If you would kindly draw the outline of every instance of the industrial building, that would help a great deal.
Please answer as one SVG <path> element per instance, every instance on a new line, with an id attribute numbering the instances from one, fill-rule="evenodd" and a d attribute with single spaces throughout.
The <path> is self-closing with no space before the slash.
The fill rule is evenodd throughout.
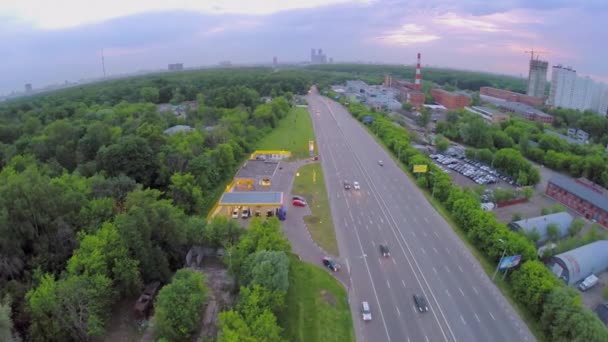
<path id="1" fill-rule="evenodd" d="M 172 64 L 169 64 L 168 66 L 168 70 L 171 71 L 179 71 L 183 70 L 183 63 L 176 63 Z"/>
<path id="2" fill-rule="evenodd" d="M 465 107 L 466 110 L 477 115 L 481 117 L 489 123 L 498 123 L 505 122 L 509 120 L 509 115 L 490 108 L 478 106 L 473 106 L 469 107 Z"/>
<path id="3" fill-rule="evenodd" d="M 399 93 L 396 89 L 383 86 L 373 85 L 369 85 L 362 81 L 358 80 L 351 81 L 346 81 L 345 93 L 349 100 L 356 100 L 364 103 L 372 108 L 379 110 L 393 111 L 401 108 L 401 103 L 396 99 L 399 95 Z"/>
<path id="4" fill-rule="evenodd" d="M 558 238 L 562 238 L 568 235 L 570 227 L 574 219 L 568 212 L 560 212 L 542 216 L 529 218 L 509 223 L 508 226 L 512 231 L 521 231 L 525 233 L 530 233 L 534 231 L 538 232 L 539 236 L 540 236 L 537 242 L 537 245 L 542 245 L 549 240 L 548 227 L 553 224 L 558 228 Z"/>
<path id="5" fill-rule="evenodd" d="M 433 97 L 434 101 L 450 110 L 455 109 L 462 109 L 470 104 L 470 97 L 465 94 L 453 92 L 449 92 L 444 90 L 434 88 L 436 89 L 431 89 L 431 96 Z"/>
<path id="6" fill-rule="evenodd" d="M 548 261 L 547 265 L 554 274 L 568 285 L 573 285 L 583 280 L 591 274 L 597 274 L 604 271 L 608 268 L 608 240 L 600 240 L 563 253 L 554 256 Z"/>
<path id="7" fill-rule="evenodd" d="M 543 132 L 549 134 L 559 138 L 566 141 L 571 144 L 583 145 L 588 143 L 589 135 L 585 132 L 581 130 L 578 130 L 570 128 L 568 131 L 568 135 L 564 135 L 551 130 L 546 130 Z"/>
<path id="8" fill-rule="evenodd" d="M 606 190 L 586 180 L 582 179 L 574 180 L 565 176 L 555 174 L 548 182 L 545 192 L 546 195 L 560 202 L 579 213 L 589 220 L 594 220 L 605 227 L 608 227 L 608 197 L 606 194 Z"/>
<path id="9" fill-rule="evenodd" d="M 416 85 L 412 83 L 400 80 L 393 79 L 391 75 L 385 75 L 383 85 L 388 88 L 392 88 L 398 90 L 398 99 L 403 102 L 410 103 L 413 107 L 418 108 L 424 104 L 425 97 L 423 92 L 416 90 Z"/>
<path id="10" fill-rule="evenodd" d="M 547 78 L 548 62 L 538 59 L 534 59 L 533 54 L 530 59 L 529 70 L 527 96 L 531 97 L 544 98 L 545 94 L 545 89 Z"/>
<path id="11" fill-rule="evenodd" d="M 518 93 L 506 90 L 490 87 L 480 87 L 480 95 L 488 96 L 508 101 L 522 103 L 531 106 L 542 106 L 545 101 L 545 97 L 536 97 Z"/>
<path id="12" fill-rule="evenodd" d="M 521 103 L 508 101 L 489 96 L 484 95 L 480 95 L 481 101 L 485 103 L 489 103 L 497 107 L 502 111 L 517 114 L 527 120 L 540 122 L 550 124 L 554 121 L 554 117 L 528 105 Z"/>

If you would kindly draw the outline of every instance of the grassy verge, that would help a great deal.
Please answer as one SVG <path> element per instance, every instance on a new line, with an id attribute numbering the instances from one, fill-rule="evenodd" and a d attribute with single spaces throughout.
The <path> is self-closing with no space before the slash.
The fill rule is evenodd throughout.
<path id="1" fill-rule="evenodd" d="M 488 276 L 492 276 L 495 270 L 496 265 L 489 261 L 475 246 L 471 244 L 465 232 L 461 230 L 459 226 L 454 221 L 450 214 L 439 201 L 432 197 L 428 190 L 419 188 L 423 193 L 427 199 L 435 209 L 448 223 L 464 243 L 473 255 L 480 263 L 482 267 Z M 542 342 L 547 341 L 546 337 L 542 331 L 540 324 L 528 311 L 523 305 L 513 299 L 514 295 L 510 286 L 507 282 L 502 280 L 501 275 L 496 276 L 495 283 L 505 297 L 515 309 L 538 341 Z M 368 132 L 385 150 L 410 179 L 415 183 L 415 177 L 409 171 L 404 164 L 400 162 L 392 152 L 374 133 L 369 127 L 365 126 Z"/>
<path id="2" fill-rule="evenodd" d="M 292 158 L 299 159 L 308 157 L 308 142 L 314 139 L 314 132 L 311 119 L 306 108 L 292 108 L 286 117 L 280 120 L 277 127 L 258 143 L 257 150 L 287 150 L 292 152 Z"/>
<path id="3" fill-rule="evenodd" d="M 325 185 L 323 172 L 320 163 L 312 163 L 300 167 L 294 181 L 292 193 L 303 196 L 306 198 L 310 207 L 312 214 L 304 217 L 306 223 L 313 239 L 327 252 L 335 256 L 339 255 L 335 233 L 329 205 L 329 201 Z"/>
<path id="4" fill-rule="evenodd" d="M 352 319 L 346 291 L 342 285 L 325 271 L 308 263 L 302 262 L 292 255 L 290 265 L 289 280 L 290 284 L 286 299 L 286 306 L 284 314 L 280 315 L 279 322 L 284 330 L 285 338 L 291 342 L 301 342 L 318 341 L 329 342 L 333 341 L 340 342 L 346 342 L 355 341 Z"/>

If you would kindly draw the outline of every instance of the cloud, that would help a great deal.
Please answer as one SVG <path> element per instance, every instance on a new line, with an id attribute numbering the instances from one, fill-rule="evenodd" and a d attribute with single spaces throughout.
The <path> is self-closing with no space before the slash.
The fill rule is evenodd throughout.
<path id="1" fill-rule="evenodd" d="M 501 28 L 492 22 L 481 19 L 476 19 L 472 16 L 468 15 L 460 15 L 453 13 L 447 13 L 431 20 L 439 25 L 463 29 L 470 30 L 485 32 L 503 32 L 507 30 Z"/>
<path id="2" fill-rule="evenodd" d="M 115 18 L 150 12 L 160 12 L 180 10 L 206 14 L 267 15 L 288 10 L 314 8 L 346 3 L 372 4 L 374 0 L 250 0 L 246 1 L 234 0 L 187 0 L 177 1 L 155 0 L 53 0 L 3 0 L 0 14 L 16 18 L 35 27 L 45 29 L 59 29 L 106 21 Z"/>
<path id="3" fill-rule="evenodd" d="M 385 44 L 405 46 L 415 44 L 431 42 L 440 39 L 440 37 L 433 34 L 427 33 L 423 26 L 415 24 L 405 24 L 397 29 L 389 31 L 375 38 L 378 41 Z"/>

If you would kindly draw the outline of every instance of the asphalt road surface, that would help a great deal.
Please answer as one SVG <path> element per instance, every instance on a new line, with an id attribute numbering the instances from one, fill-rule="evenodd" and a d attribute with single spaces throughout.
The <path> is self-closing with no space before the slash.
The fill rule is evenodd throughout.
<path id="1" fill-rule="evenodd" d="M 399 342 L 434 341 L 491 342 L 535 341 L 534 337 L 448 224 L 432 207 L 421 192 L 359 123 L 339 104 L 319 95 L 313 90 L 307 97 L 315 131 L 318 150 L 320 154 L 341 256 L 342 272 L 348 272 L 350 279 L 349 295 L 358 341 L 391 341 Z M 412 294 L 424 295 L 429 305 L 429 312 L 417 313 Z M 370 302 L 373 321 L 363 322 L 359 311 L 361 300 Z M 360 182 L 361 190 L 344 190 L 343 180 Z M 390 258 L 381 258 L 378 244 L 388 244 L 391 254 Z M 378 164 L 379 159 L 384 162 L 384 167 Z"/>

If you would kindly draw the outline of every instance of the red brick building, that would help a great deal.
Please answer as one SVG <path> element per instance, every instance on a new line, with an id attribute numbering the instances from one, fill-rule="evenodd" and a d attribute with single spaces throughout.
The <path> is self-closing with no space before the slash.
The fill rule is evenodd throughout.
<path id="1" fill-rule="evenodd" d="M 608 227 L 608 196 L 601 190 L 596 187 L 579 180 L 574 180 L 564 176 L 556 175 L 549 180 L 545 193 L 548 196 L 558 201 L 579 213 L 589 220 L 593 220 L 605 227 Z"/>
<path id="2" fill-rule="evenodd" d="M 480 87 L 480 95 L 484 95 L 505 100 L 515 102 L 523 103 L 532 106 L 540 106 L 544 104 L 545 99 L 542 97 L 535 97 L 506 90 L 489 87 Z"/>
<path id="3" fill-rule="evenodd" d="M 397 89 L 399 92 L 399 97 L 400 101 L 410 103 L 414 107 L 418 108 L 424 104 L 425 97 L 423 93 L 419 91 L 415 90 L 415 85 L 412 83 L 400 80 L 393 79 L 391 75 L 385 75 L 383 85 L 386 87 L 391 87 Z"/>
<path id="4" fill-rule="evenodd" d="M 431 95 L 436 102 L 441 105 L 449 109 L 462 109 L 470 104 L 470 97 L 466 95 L 457 93 L 450 92 L 440 89 L 431 89 Z"/>

